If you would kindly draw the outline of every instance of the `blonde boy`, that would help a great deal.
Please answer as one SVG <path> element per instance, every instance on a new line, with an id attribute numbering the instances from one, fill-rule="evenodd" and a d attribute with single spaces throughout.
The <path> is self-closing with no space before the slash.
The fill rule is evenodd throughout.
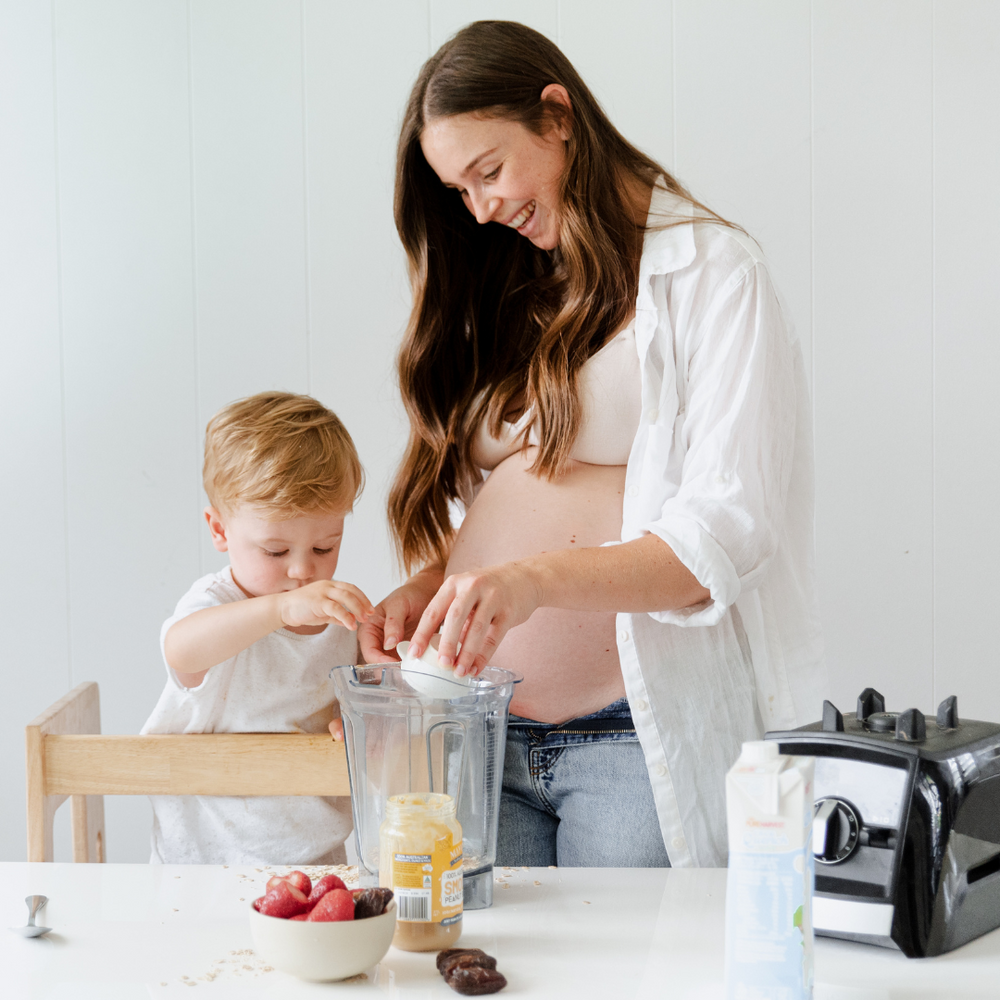
<path id="1" fill-rule="evenodd" d="M 229 566 L 195 582 L 161 629 L 161 644 L 168 681 L 143 733 L 255 732 L 325 732 L 337 712 L 329 668 L 357 660 L 356 626 L 373 612 L 370 602 L 356 586 L 334 580 L 345 520 L 363 486 L 363 473 L 354 445 L 339 419 L 311 397 L 269 391 L 228 405 L 208 422 L 203 479 L 210 504 L 203 512 L 216 550 L 229 553 Z M 345 797 L 153 797 L 152 863 L 332 864 L 345 862 L 344 842 L 351 829 L 350 803 Z"/>

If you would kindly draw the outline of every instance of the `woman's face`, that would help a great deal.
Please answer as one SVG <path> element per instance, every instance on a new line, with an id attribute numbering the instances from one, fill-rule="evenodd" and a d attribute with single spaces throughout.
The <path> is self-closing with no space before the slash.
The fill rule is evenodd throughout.
<path id="1" fill-rule="evenodd" d="M 421 145 L 426 160 L 444 184 L 459 191 L 464 203 L 480 224 L 492 222 L 511 227 L 542 250 L 553 250 L 559 245 L 560 215 L 559 181 L 566 161 L 566 130 L 556 126 L 539 137 L 518 122 L 472 114 L 464 114 L 430 121 L 421 134 Z"/>

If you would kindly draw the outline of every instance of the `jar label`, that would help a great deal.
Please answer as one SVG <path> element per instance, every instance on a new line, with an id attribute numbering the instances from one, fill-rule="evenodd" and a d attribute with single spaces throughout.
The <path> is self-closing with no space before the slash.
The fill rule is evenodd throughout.
<path id="1" fill-rule="evenodd" d="M 391 885 L 397 901 L 397 920 L 401 921 L 451 924 L 461 917 L 463 904 L 462 842 L 453 845 L 447 840 L 440 840 L 432 854 L 422 855 L 393 853 Z"/>

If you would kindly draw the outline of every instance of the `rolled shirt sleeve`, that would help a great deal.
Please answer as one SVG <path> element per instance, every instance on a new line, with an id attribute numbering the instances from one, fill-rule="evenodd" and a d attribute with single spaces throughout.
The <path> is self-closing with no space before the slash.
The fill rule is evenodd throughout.
<path id="1" fill-rule="evenodd" d="M 793 348 L 775 291 L 763 262 L 746 256 L 744 265 L 713 287 L 712 274 L 698 276 L 704 308 L 676 318 L 678 409 L 670 455 L 680 486 L 664 503 L 659 517 L 642 525 L 643 530 L 661 537 L 712 596 L 706 602 L 686 609 L 651 613 L 654 620 L 680 625 L 714 625 L 741 594 L 759 583 L 778 545 L 792 463 L 795 433 L 796 390 Z"/>

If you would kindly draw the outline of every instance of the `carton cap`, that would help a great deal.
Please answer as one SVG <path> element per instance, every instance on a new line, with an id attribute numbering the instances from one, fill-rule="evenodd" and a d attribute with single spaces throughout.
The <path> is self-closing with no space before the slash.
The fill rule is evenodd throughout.
<path id="1" fill-rule="evenodd" d="M 740 758 L 742 762 L 750 764 L 765 764 L 777 760 L 779 756 L 779 747 L 777 743 L 772 741 L 748 741 L 743 743 Z"/>

